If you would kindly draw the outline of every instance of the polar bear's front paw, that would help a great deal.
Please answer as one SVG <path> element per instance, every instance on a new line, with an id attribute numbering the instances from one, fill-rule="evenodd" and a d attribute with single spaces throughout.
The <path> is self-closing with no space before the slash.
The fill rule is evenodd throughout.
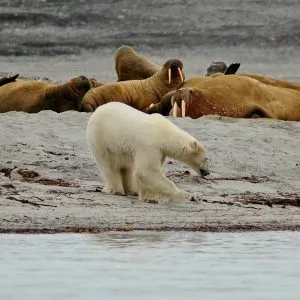
<path id="1" fill-rule="evenodd" d="M 113 188 L 105 186 L 102 190 L 102 192 L 115 195 L 122 195 L 124 196 L 125 194 L 123 190 Z"/>
<path id="2" fill-rule="evenodd" d="M 170 201 L 170 203 L 188 203 L 190 200 L 190 193 L 180 190 L 179 190 Z"/>
<path id="3" fill-rule="evenodd" d="M 112 194 L 117 195 L 125 196 L 125 195 L 124 191 L 112 190 L 111 194 L 112 192 Z"/>

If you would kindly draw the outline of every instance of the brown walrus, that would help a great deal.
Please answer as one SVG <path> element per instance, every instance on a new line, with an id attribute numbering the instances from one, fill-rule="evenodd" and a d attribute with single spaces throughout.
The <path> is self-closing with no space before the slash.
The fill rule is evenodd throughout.
<path id="1" fill-rule="evenodd" d="M 287 88 L 266 84 L 253 78 L 245 76 L 231 75 L 217 77 L 210 81 L 204 81 L 201 88 L 183 88 L 176 91 L 172 97 L 171 103 L 179 107 L 185 102 L 185 115 L 194 118 L 198 118 L 204 115 L 213 114 L 217 114 L 223 116 L 244 118 L 261 117 L 285 120 L 294 121 L 300 121 L 300 91 L 297 89 Z"/>
<path id="2" fill-rule="evenodd" d="M 20 74 L 16 74 L 16 75 L 9 77 L 4 77 L 0 78 L 0 86 L 2 86 L 8 83 L 13 82 L 16 80 L 19 75 Z"/>
<path id="3" fill-rule="evenodd" d="M 165 116 L 168 116 L 172 108 L 172 105 L 171 100 L 173 95 L 175 94 L 176 90 L 172 90 L 163 96 L 158 103 L 151 103 L 144 111 L 150 114 L 155 113 L 159 113 Z M 213 77 L 209 76 L 197 76 L 199 77 L 194 77 L 189 79 L 185 81 L 181 87 L 182 88 L 191 87 L 195 87 L 202 86 L 202 82 L 209 81 L 213 79 Z M 223 74 L 220 73 L 222 76 Z"/>
<path id="4" fill-rule="evenodd" d="M 42 110 L 52 110 L 58 112 L 62 112 L 68 110 L 79 110 L 81 105 L 82 99 L 91 86 L 90 80 L 84 76 L 80 76 L 69 80 L 68 82 L 59 85 L 48 82 L 27 80 L 20 80 L 6 84 L 0 87 L 0 112 L 2 113 L 10 111 L 22 111 L 30 113 L 36 113 Z"/>
<path id="5" fill-rule="evenodd" d="M 168 116 L 173 106 L 172 105 L 171 100 L 173 95 L 175 94 L 176 90 L 172 90 L 163 96 L 158 103 L 151 103 L 144 111 L 150 114 L 155 113 L 159 113 L 165 116 Z M 209 76 L 197 76 L 199 77 L 194 77 L 189 79 L 185 81 L 181 87 L 181 88 L 192 87 L 196 87 L 201 86 L 203 82 L 208 81 L 213 79 L 213 77 Z M 223 74 L 220 73 L 222 76 Z"/>
<path id="6" fill-rule="evenodd" d="M 300 84 L 295 83 L 282 80 L 261 75 L 242 73 L 238 75 L 252 78 L 257 80 L 264 84 L 276 87 L 287 88 L 299 91 L 300 93 Z M 174 103 L 171 100 L 176 91 L 171 91 L 162 97 L 161 101 L 155 104 L 148 107 L 147 112 L 150 113 L 160 113 L 166 116 L 169 115 Z M 204 88 L 209 85 L 213 85 L 220 81 L 214 81 L 209 84 L 205 82 L 216 77 L 212 76 L 208 77 L 200 76 L 199 77 L 195 77 L 188 80 L 182 85 L 181 89 L 186 88 L 197 88 L 199 89 Z M 221 75 L 225 75 L 220 73 L 219 73 Z"/>
<path id="7" fill-rule="evenodd" d="M 161 97 L 170 91 L 180 88 L 184 80 L 183 65 L 181 61 L 176 59 L 171 59 L 164 64 L 161 70 L 157 72 L 149 78 L 142 80 L 136 80 L 112 83 L 109 83 L 99 87 L 92 89 L 85 95 L 83 99 L 81 111 L 90 112 L 94 111 L 99 106 L 109 102 L 116 101 L 125 103 L 139 110 L 144 111 L 152 103 L 156 103 L 160 101 Z"/>
<path id="8" fill-rule="evenodd" d="M 118 81 L 135 80 L 140 80 L 145 79 L 150 77 L 162 68 L 160 66 L 156 65 L 146 58 L 138 54 L 132 47 L 128 46 L 122 46 L 115 52 L 115 66 L 116 72 L 118 76 Z"/>
<path id="9" fill-rule="evenodd" d="M 234 74 L 238 69 L 240 65 L 239 63 L 232 63 L 229 67 L 223 62 L 214 62 L 207 68 L 207 72 L 205 76 L 200 76 L 191 78 L 184 82 L 181 88 L 192 87 L 196 87 L 202 84 L 202 82 L 223 75 L 227 75 Z M 171 101 L 172 97 L 176 91 L 171 91 L 163 96 L 161 100 L 157 104 L 152 103 L 151 105 L 147 107 L 146 112 L 150 114 L 159 113 L 165 116 L 169 115 L 172 109 L 173 105 Z"/>

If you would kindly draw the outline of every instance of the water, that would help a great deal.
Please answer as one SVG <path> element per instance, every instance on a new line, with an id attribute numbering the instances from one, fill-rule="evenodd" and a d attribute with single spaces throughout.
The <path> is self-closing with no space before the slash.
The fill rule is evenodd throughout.
<path id="1" fill-rule="evenodd" d="M 47 235 L 0 235 L 0 299 L 10 300 L 59 299 L 121 299 L 125 300 L 172 299 L 231 299 L 255 300 L 262 299 L 299 299 L 300 289 L 300 232 L 224 233 L 141 232 L 132 233 L 106 233 L 94 235 L 65 234 Z"/>

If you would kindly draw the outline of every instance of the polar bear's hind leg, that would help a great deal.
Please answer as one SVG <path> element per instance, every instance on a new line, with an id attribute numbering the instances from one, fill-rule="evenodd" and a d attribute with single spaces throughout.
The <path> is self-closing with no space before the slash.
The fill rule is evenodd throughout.
<path id="1" fill-rule="evenodd" d="M 123 186 L 122 174 L 120 169 L 116 168 L 115 169 L 113 165 L 106 163 L 104 167 L 103 173 L 106 185 L 105 189 L 104 187 L 104 191 L 105 191 L 112 194 L 121 195 L 125 195 L 125 192 Z"/>

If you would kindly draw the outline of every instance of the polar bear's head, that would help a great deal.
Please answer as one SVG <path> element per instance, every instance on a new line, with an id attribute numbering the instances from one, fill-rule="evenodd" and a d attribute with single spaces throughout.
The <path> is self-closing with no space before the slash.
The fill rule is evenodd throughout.
<path id="1" fill-rule="evenodd" d="M 187 149 L 187 154 L 185 159 L 185 163 L 189 165 L 192 169 L 200 175 L 203 176 L 209 175 L 208 164 L 208 163 L 204 147 L 196 140 L 194 140 L 189 142 Z"/>

